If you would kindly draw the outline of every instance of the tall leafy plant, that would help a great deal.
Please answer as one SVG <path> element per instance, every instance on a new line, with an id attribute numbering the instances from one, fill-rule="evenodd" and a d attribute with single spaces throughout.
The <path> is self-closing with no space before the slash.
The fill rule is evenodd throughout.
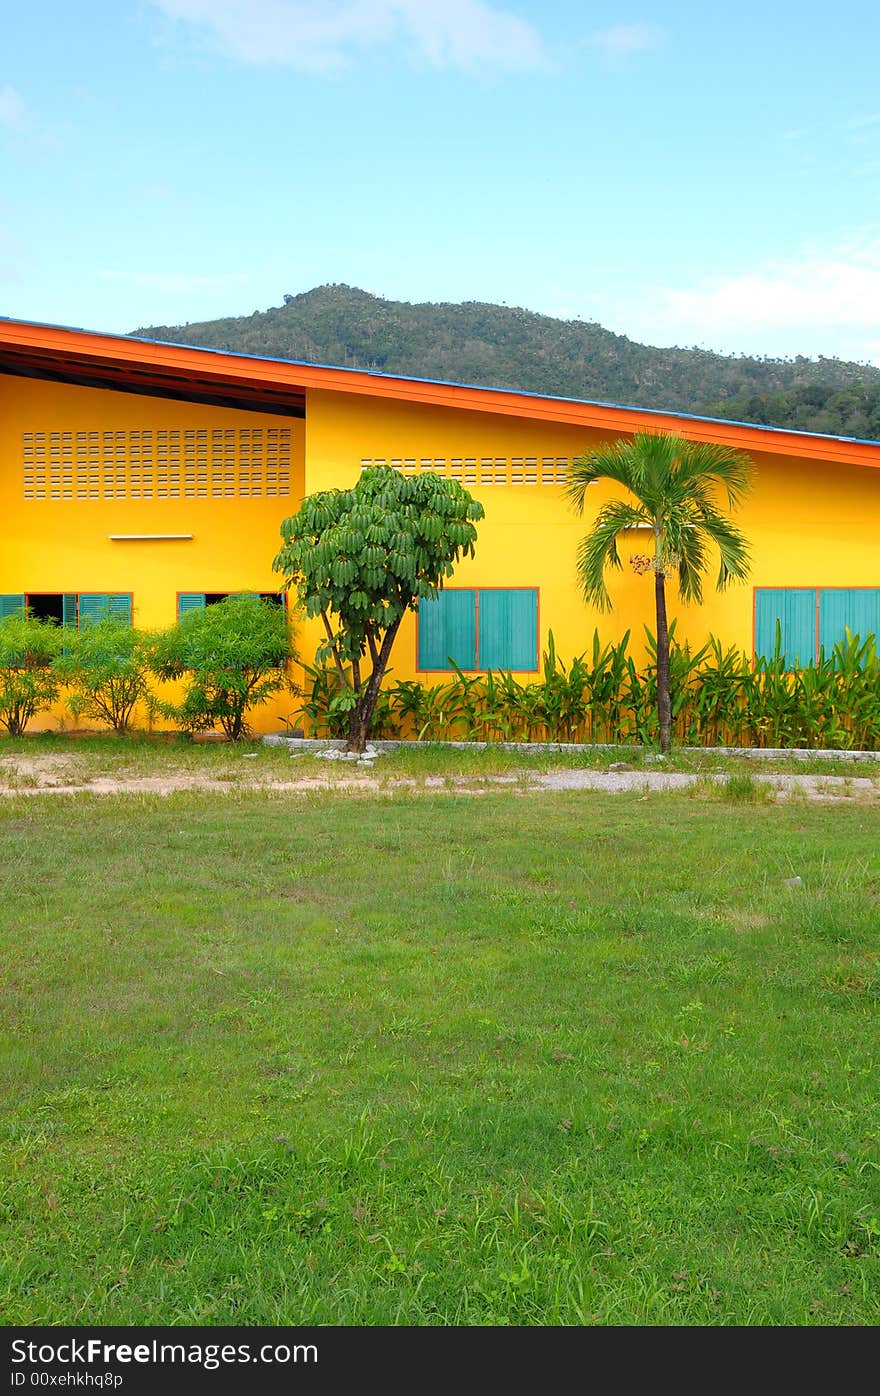
<path id="1" fill-rule="evenodd" d="M 617 541 L 625 530 L 648 525 L 654 547 L 646 567 L 653 575 L 656 624 L 657 707 L 662 751 L 668 751 L 672 728 L 669 632 L 666 589 L 667 579 L 674 575 L 683 601 L 702 602 L 703 579 L 714 551 L 720 559 L 716 585 L 722 591 L 732 580 L 745 580 L 749 569 L 749 549 L 744 535 L 730 522 L 719 503 L 720 495 L 730 510 L 740 504 L 751 487 L 752 469 L 747 456 L 716 443 L 693 442 L 668 434 L 636 433 L 634 438 L 595 448 L 573 461 L 567 493 L 575 512 L 584 515 L 588 487 L 603 479 L 624 489 L 627 497 L 606 502 L 598 509 L 590 531 L 578 546 L 577 575 L 585 600 L 602 611 L 612 608 L 606 581 L 606 569 L 622 567 Z"/>
<path id="2" fill-rule="evenodd" d="M 178 624 L 156 638 L 153 659 L 154 672 L 162 680 L 183 680 L 186 689 L 180 703 L 165 702 L 161 709 L 190 733 L 220 727 L 229 740 L 239 740 L 249 734 L 248 717 L 251 710 L 291 686 L 287 670 L 295 655 L 292 638 L 283 608 L 244 593 L 182 616 Z"/>
<path id="3" fill-rule="evenodd" d="M 130 626 L 126 620 L 109 615 L 96 620 L 84 621 L 80 630 L 64 630 L 64 652 L 56 664 L 58 675 L 68 684 L 67 704 L 75 718 L 83 716 L 107 723 L 116 732 L 123 734 L 130 730 L 138 703 L 150 700 L 150 673 L 153 643 L 151 635 Z"/>
<path id="4" fill-rule="evenodd" d="M 658 737 L 656 639 L 647 631 L 645 657 L 639 663 L 630 651 L 628 634 L 618 645 L 603 645 L 595 635 L 592 649 L 566 664 L 559 658 L 551 632 L 539 681 L 520 683 L 511 673 L 454 674 L 446 684 L 428 685 L 406 679 L 388 687 L 383 725 L 390 735 L 427 740 L 541 740 L 586 743 L 657 743 Z M 674 621 L 669 628 L 673 703 L 671 728 L 677 740 L 692 745 L 853 747 L 880 748 L 880 661 L 875 637 L 848 636 L 803 669 L 791 670 L 781 652 L 754 662 L 750 655 L 711 638 L 697 650 L 676 642 Z M 315 735 L 332 734 L 340 714 L 332 710 L 331 695 L 339 691 L 336 670 L 318 666 L 308 697 L 300 709 Z"/>
<path id="5" fill-rule="evenodd" d="M 365 469 L 353 489 L 320 492 L 305 499 L 297 513 L 281 524 L 283 545 L 273 564 L 296 594 L 307 616 L 321 619 L 325 637 L 315 657 L 334 665 L 341 688 L 333 700 L 334 711 L 348 714 L 348 745 L 354 752 L 364 749 L 398 630 L 407 610 L 415 610 L 421 597 L 433 597 L 452 574 L 459 557 L 473 555 L 477 521 L 483 517 L 483 508 L 458 482 L 431 474 L 408 477 L 388 466 Z"/>
<path id="6" fill-rule="evenodd" d="M 57 700 L 60 688 L 59 678 L 53 666 L 61 650 L 61 630 L 56 625 L 20 614 L 9 616 L 0 621 L 0 723 L 10 736 L 22 735 L 31 719 L 38 713 L 47 709 Z"/>

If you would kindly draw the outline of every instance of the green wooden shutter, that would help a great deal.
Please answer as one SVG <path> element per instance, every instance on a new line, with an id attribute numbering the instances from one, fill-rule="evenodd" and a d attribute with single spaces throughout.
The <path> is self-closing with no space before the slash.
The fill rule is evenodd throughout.
<path id="1" fill-rule="evenodd" d="M 128 625 L 132 625 L 132 597 L 130 593 L 118 593 L 109 595 L 109 613 L 113 618 L 125 621 Z"/>
<path id="2" fill-rule="evenodd" d="M 205 594 L 189 593 L 178 593 L 177 610 L 178 620 L 185 614 L 205 607 Z"/>
<path id="3" fill-rule="evenodd" d="M 480 669 L 532 671 L 537 668 L 537 589 L 498 590 L 492 589 L 479 591 L 479 636 L 478 659 Z"/>
<path id="4" fill-rule="evenodd" d="M 790 667 L 803 667 L 816 657 L 816 592 L 814 588 L 758 588 L 755 593 L 755 657 L 772 658 L 775 649 L 777 619 L 781 627 L 781 651 Z"/>
<path id="5" fill-rule="evenodd" d="M 131 625 L 132 617 L 132 599 L 130 593 L 82 593 L 79 597 L 79 617 L 80 625 L 109 618 L 122 620 Z"/>
<path id="6" fill-rule="evenodd" d="M 78 626 L 78 595 L 74 593 L 64 593 L 62 597 L 62 628 L 76 630 Z M 61 652 L 65 655 L 69 654 L 70 648 L 66 647 Z"/>
<path id="7" fill-rule="evenodd" d="M 21 594 L 0 594 L 0 620 L 11 617 L 25 617 L 25 596 Z M 8 662 L 4 667 L 11 669 L 24 667 L 26 656 L 22 654 L 10 656 Z"/>
<path id="8" fill-rule="evenodd" d="M 418 669 L 423 670 L 452 670 L 453 663 L 464 670 L 473 670 L 476 666 L 475 592 L 471 590 L 450 590 L 441 592 L 436 598 L 420 598 L 418 615 Z"/>
<path id="9" fill-rule="evenodd" d="M 863 588 L 843 589 L 829 588 L 820 590 L 820 619 L 819 638 L 827 656 L 831 655 L 834 645 L 845 638 L 846 629 L 863 640 L 870 635 L 880 638 L 880 588 Z"/>
<path id="10" fill-rule="evenodd" d="M 25 598 L 24 594 L 0 594 L 0 620 L 13 616 L 23 616 L 25 609 Z"/>
<path id="11" fill-rule="evenodd" d="M 104 619 L 110 614 L 111 596 L 105 593 L 81 593 L 79 597 L 79 616 L 80 626 Z"/>

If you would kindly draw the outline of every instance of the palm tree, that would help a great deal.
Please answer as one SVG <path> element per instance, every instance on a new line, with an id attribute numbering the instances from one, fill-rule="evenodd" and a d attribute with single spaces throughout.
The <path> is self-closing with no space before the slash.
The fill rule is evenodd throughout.
<path id="1" fill-rule="evenodd" d="M 583 514 L 588 486 L 604 478 L 623 486 L 632 499 L 612 499 L 599 509 L 590 532 L 580 542 L 577 559 L 578 580 L 585 600 L 605 612 L 612 608 L 604 576 L 607 567 L 622 568 L 617 539 L 623 530 L 647 525 L 653 534 L 654 551 L 645 568 L 654 572 L 656 614 L 658 711 L 662 752 L 668 751 L 671 732 L 671 705 L 666 585 L 667 575 L 675 571 L 682 601 L 701 603 L 703 579 L 713 546 L 721 557 L 716 586 L 722 591 L 731 580 L 743 581 L 748 575 L 750 559 L 747 541 L 719 507 L 718 496 L 725 496 L 729 509 L 739 505 L 752 486 L 753 473 L 750 458 L 722 444 L 690 442 L 670 434 L 636 433 L 631 441 L 622 440 L 595 448 L 573 461 L 566 495 L 578 514 Z"/>

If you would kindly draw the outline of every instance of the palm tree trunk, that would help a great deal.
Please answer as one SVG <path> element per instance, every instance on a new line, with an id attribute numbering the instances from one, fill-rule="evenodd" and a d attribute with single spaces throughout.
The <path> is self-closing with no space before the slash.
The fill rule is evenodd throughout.
<path id="1" fill-rule="evenodd" d="M 665 574 L 657 569 L 655 576 L 656 632 L 657 650 L 657 694 L 661 752 L 665 753 L 669 750 L 671 735 L 671 707 L 669 639 L 665 591 Z"/>

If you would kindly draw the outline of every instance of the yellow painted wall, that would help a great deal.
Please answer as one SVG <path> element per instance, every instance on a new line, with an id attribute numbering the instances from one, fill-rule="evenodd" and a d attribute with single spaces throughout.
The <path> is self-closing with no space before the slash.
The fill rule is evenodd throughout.
<path id="1" fill-rule="evenodd" d="M 755 586 L 880 586 L 880 470 L 760 454 L 752 457 L 756 471 L 756 490 L 736 518 L 752 545 L 753 567 L 749 583 L 718 595 L 710 578 L 703 607 L 683 606 L 672 584 L 668 597 L 670 618 L 677 618 L 677 638 L 699 644 L 711 633 L 750 652 L 753 644 L 753 594 Z M 480 526 L 475 558 L 458 566 L 452 585 L 496 587 L 534 586 L 539 589 L 540 646 L 545 646 L 552 628 L 558 653 L 566 660 L 590 646 L 596 628 L 603 640 L 618 641 L 628 628 L 640 650 L 645 624 L 654 629 L 653 575 L 637 576 L 628 564 L 631 555 L 652 551 L 649 537 L 630 534 L 619 546 L 625 569 L 608 574 L 613 611 L 603 616 L 584 604 L 576 588 L 576 546 L 603 502 L 621 492 L 603 483 L 590 488 L 584 520 L 574 517 L 559 486 L 467 486 L 485 507 L 486 517 Z M 363 459 L 421 457 L 477 457 L 574 456 L 612 437 L 602 432 L 455 409 L 423 407 L 312 390 L 307 396 L 307 491 L 354 484 Z M 391 661 L 396 679 L 417 677 L 415 619 L 406 618 Z M 303 634 L 303 653 L 314 649 L 317 630 Z"/>
<path id="2" fill-rule="evenodd" d="M 133 623 L 148 629 L 174 624 L 178 592 L 278 591 L 279 579 L 270 566 L 280 543 L 279 522 L 296 508 L 302 496 L 304 423 L 299 419 L 0 375 L 0 516 L 3 520 L 3 545 L 0 551 L 0 592 L 133 592 Z M 291 429 L 292 466 L 288 497 L 182 497 L 174 498 L 24 499 L 23 434 L 33 432 L 212 430 L 219 428 L 258 430 Z M 193 533 L 192 541 L 110 542 L 110 533 Z M 279 728 L 278 712 L 289 713 L 289 699 L 262 713 L 260 725 Z"/>
<path id="3" fill-rule="evenodd" d="M 0 376 L 0 508 L 5 525 L 0 557 L 0 592 L 132 591 L 135 624 L 152 629 L 174 622 L 177 591 L 277 590 L 279 580 L 270 567 L 279 542 L 279 524 L 306 492 L 354 485 L 364 460 L 415 457 L 572 457 L 609 436 L 581 429 L 449 408 L 435 408 L 312 389 L 307 393 L 306 420 Z M 754 586 L 880 586 L 880 470 L 765 455 L 755 456 L 757 490 L 737 517 L 753 548 L 751 582 L 718 596 L 709 582 L 704 607 L 683 607 L 670 587 L 670 615 L 678 619 L 678 637 L 700 644 L 710 633 L 751 651 Z M 294 464 L 288 498 L 24 499 L 21 434 L 33 432 L 290 427 Z M 590 489 L 585 520 L 573 516 L 558 485 L 476 485 L 468 486 L 485 507 L 474 559 L 461 563 L 452 584 L 465 587 L 538 587 L 541 648 L 553 629 L 559 655 L 566 660 L 590 646 L 597 627 L 603 640 L 618 640 L 628 627 L 639 644 L 646 624 L 653 628 L 652 576 L 637 576 L 627 564 L 631 554 L 650 551 L 650 540 L 637 534 L 621 546 L 625 569 L 608 577 L 615 609 L 601 617 L 582 603 L 575 582 L 576 547 L 599 505 L 615 492 L 603 484 Z M 406 618 L 392 656 L 393 677 L 441 681 L 416 672 L 416 619 Z M 113 543 L 108 533 L 192 532 L 192 542 Z M 293 706 L 287 697 L 261 711 L 256 718 L 260 730 L 277 730 Z M 298 645 L 309 660 L 320 637 L 317 625 L 301 625 Z"/>

